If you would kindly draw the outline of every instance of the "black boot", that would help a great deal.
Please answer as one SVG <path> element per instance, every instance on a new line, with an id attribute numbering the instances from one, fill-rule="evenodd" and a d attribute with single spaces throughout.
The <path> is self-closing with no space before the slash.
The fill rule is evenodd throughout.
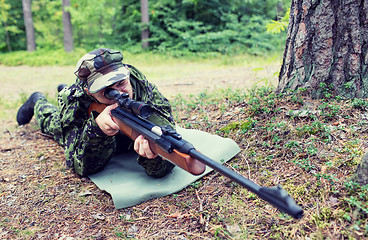
<path id="1" fill-rule="evenodd" d="M 45 98 L 45 97 L 42 93 L 38 92 L 34 92 L 24 104 L 19 108 L 16 119 L 19 125 L 23 125 L 29 123 L 31 120 L 34 114 L 34 107 L 36 102 L 41 99 Z"/>
<path id="2" fill-rule="evenodd" d="M 59 84 L 57 87 L 57 91 L 59 92 L 66 87 L 68 86 L 65 84 Z"/>

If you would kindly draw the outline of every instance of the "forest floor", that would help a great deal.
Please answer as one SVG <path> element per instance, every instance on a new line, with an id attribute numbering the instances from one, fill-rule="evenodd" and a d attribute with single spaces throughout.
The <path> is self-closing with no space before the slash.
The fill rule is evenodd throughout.
<path id="1" fill-rule="evenodd" d="M 223 87 L 216 90 L 205 92 L 190 91 L 193 95 L 181 95 L 170 98 L 178 125 L 189 128 L 194 128 L 234 139 L 242 151 L 225 165 L 262 186 L 274 186 L 280 184 L 304 210 L 304 217 L 297 220 L 281 212 L 245 189 L 214 171 L 180 192 L 124 209 L 115 210 L 111 195 L 97 188 L 89 178 L 82 178 L 66 167 L 63 149 L 37 129 L 34 120 L 26 126 L 18 127 L 13 120 L 1 119 L 0 147 L 0 239 L 7 239 L 360 239 L 368 237 L 367 207 L 368 187 L 348 181 L 361 158 L 367 150 L 368 124 L 367 102 L 362 100 L 344 100 L 336 98 L 321 100 L 312 100 L 304 92 L 289 96 L 275 94 L 270 88 L 260 87 L 248 90 Z M 15 115 L 17 108 L 11 103 L 0 105 L 7 113 Z M 193 79 L 192 84 L 180 86 L 192 87 L 200 79 Z M 233 69 L 224 75 L 231 75 Z"/>

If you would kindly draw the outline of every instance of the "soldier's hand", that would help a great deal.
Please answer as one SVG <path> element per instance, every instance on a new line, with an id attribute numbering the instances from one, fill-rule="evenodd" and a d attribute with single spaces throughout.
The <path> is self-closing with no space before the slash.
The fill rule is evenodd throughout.
<path id="1" fill-rule="evenodd" d="M 148 140 L 141 135 L 137 137 L 134 142 L 134 149 L 140 156 L 145 157 L 149 159 L 152 159 L 158 156 L 158 154 L 152 151 L 149 145 L 149 144 Z"/>
<path id="2" fill-rule="evenodd" d="M 118 133 L 119 132 L 119 128 L 118 124 L 113 121 L 111 114 L 111 110 L 117 107 L 119 105 L 115 104 L 113 104 L 108 106 L 98 115 L 98 116 L 95 120 L 98 125 L 100 128 L 106 135 L 111 136 L 112 136 Z"/>

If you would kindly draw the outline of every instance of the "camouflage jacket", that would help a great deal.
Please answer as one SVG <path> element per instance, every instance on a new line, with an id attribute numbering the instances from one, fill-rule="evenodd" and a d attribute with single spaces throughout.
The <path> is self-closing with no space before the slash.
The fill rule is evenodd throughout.
<path id="1" fill-rule="evenodd" d="M 87 94 L 84 89 L 87 85 L 78 79 L 71 87 L 62 90 L 59 94 L 58 101 L 62 134 L 62 140 L 65 150 L 66 163 L 69 167 L 73 167 L 79 175 L 85 176 L 97 172 L 103 168 L 115 153 L 128 148 L 132 141 L 128 141 L 121 136 L 106 136 L 95 122 L 98 113 L 92 112 L 89 117 L 88 108 L 91 103 L 95 102 L 94 98 Z M 127 65 L 131 71 L 130 78 L 134 94 L 133 99 L 137 101 L 143 101 L 148 103 L 157 111 L 148 119 L 158 125 L 165 125 L 169 124 L 174 126 L 171 107 L 168 101 L 158 90 L 153 84 L 149 83 L 143 74 L 133 66 Z M 139 164 L 143 166 L 148 174 L 155 177 L 161 177 L 171 170 L 173 165 L 167 161 L 163 160 L 159 157 L 155 159 L 147 159 L 139 156 L 138 160 Z"/>

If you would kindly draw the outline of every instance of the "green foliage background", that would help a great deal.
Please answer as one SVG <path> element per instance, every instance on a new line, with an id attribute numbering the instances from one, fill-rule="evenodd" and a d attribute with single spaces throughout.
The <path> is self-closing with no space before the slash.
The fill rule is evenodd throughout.
<path id="1" fill-rule="evenodd" d="M 170 52 L 179 55 L 191 53 L 215 52 L 227 54 L 242 53 L 259 54 L 282 49 L 286 33 L 282 32 L 277 35 L 267 32 L 266 23 L 279 20 L 285 15 L 290 4 L 290 0 L 266 0 L 262 1 L 244 0 L 149 0 L 149 6 L 150 22 L 149 27 L 151 34 L 149 51 L 162 52 Z M 92 49 L 104 46 L 135 52 L 142 51 L 140 34 L 142 26 L 141 22 L 140 1 L 132 0 L 72 0 L 69 10 L 72 18 L 74 44 L 75 48 Z M 51 50 L 63 48 L 62 6 L 60 0 L 32 0 L 33 19 L 36 35 L 37 49 L 44 49 Z M 5 0 L 0 0 L 0 52 L 26 50 L 26 40 L 21 1 Z"/>

